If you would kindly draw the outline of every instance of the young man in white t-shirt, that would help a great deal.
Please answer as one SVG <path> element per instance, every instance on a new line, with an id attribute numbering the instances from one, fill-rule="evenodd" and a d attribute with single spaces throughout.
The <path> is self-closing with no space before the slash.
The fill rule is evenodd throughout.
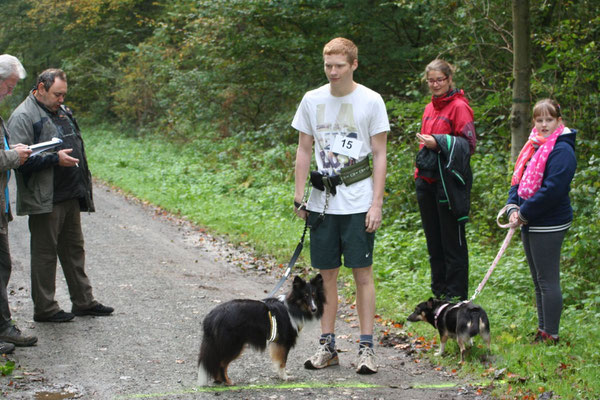
<path id="1" fill-rule="evenodd" d="M 305 93 L 291 126 L 299 131 L 299 143 L 296 156 L 294 205 L 296 214 L 301 218 L 306 219 L 311 227 L 311 262 L 313 267 L 320 269 L 324 282 L 326 302 L 321 323 L 321 336 L 317 353 L 303 364 L 309 369 L 319 369 L 339 363 L 335 342 L 335 324 L 338 302 L 337 279 L 343 256 L 344 265 L 352 269 L 356 287 L 356 302 L 360 325 L 360 341 L 356 372 L 363 374 L 377 373 L 373 347 L 373 331 L 375 311 L 375 290 L 372 265 L 374 237 L 375 231 L 381 226 L 383 197 L 386 172 L 386 146 L 389 123 L 384 102 L 379 94 L 353 81 L 353 73 L 358 66 L 358 50 L 353 42 L 344 38 L 336 38 L 326 44 L 323 51 L 324 69 L 329 84 Z M 372 175 L 362 176 L 359 181 L 345 184 L 343 169 L 352 166 L 359 167 L 364 171 L 365 158 L 372 156 Z M 313 151 L 313 144 L 318 173 L 311 172 L 312 192 L 306 205 L 302 204 Z M 315 182 L 334 182 L 327 185 L 314 185 Z"/>

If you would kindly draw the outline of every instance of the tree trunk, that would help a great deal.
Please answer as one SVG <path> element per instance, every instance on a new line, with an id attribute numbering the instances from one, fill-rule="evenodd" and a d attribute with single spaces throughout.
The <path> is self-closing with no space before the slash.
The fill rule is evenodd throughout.
<path id="1" fill-rule="evenodd" d="M 513 93 L 513 101 L 511 113 L 511 160 L 515 161 L 522 147 L 527 140 L 531 124 L 531 113 L 530 84 L 531 68 L 530 23 L 529 9 L 530 5 L 529 0 L 512 0 L 513 28 L 513 76 L 514 80 Z"/>

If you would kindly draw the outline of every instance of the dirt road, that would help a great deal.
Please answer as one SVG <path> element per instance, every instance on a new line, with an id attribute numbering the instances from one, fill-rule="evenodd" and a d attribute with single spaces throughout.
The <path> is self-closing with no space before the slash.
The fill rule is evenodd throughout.
<path id="1" fill-rule="evenodd" d="M 314 349 L 319 326 L 305 328 L 288 361 L 288 373 L 295 378 L 284 384 L 275 377 L 266 354 L 247 351 L 230 368 L 230 376 L 239 386 L 221 392 L 218 388 L 199 389 L 195 387 L 197 354 L 201 338 L 200 331 L 202 317 L 219 302 L 241 297 L 260 299 L 273 287 L 279 276 L 254 270 L 244 272 L 237 264 L 245 264 L 251 257 L 185 223 L 159 213 L 104 186 L 95 184 L 96 213 L 82 215 L 86 243 L 87 271 L 99 301 L 116 309 L 112 317 L 76 317 L 72 322 L 59 324 L 35 323 L 32 319 L 32 304 L 29 291 L 29 237 L 26 217 L 17 217 L 10 225 L 10 242 L 14 265 L 9 289 L 13 316 L 21 328 L 38 336 L 38 346 L 18 349 L 7 357 L 18 365 L 12 375 L 0 377 L 0 399 L 132 399 L 137 398 L 174 399 L 201 399 L 219 396 L 234 399 L 464 399 L 468 400 L 486 398 L 450 372 L 436 371 L 424 363 L 417 363 L 399 349 L 380 346 L 376 348 L 381 372 L 371 376 L 357 376 L 352 366 L 356 349 L 357 330 L 355 312 L 345 305 L 340 311 L 338 330 L 341 366 L 315 372 L 303 369 L 303 361 Z M 69 312 L 71 307 L 62 272 L 58 272 L 57 299 L 62 308 Z M 0 357 L 0 364 L 8 359 Z"/>

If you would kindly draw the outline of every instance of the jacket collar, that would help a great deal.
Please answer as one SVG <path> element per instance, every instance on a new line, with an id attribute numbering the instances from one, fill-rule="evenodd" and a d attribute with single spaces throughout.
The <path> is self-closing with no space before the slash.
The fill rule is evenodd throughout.
<path id="1" fill-rule="evenodd" d="M 54 115 L 58 114 L 58 110 L 55 112 L 52 111 L 47 108 L 44 104 L 39 101 L 35 95 L 35 93 L 36 89 L 33 89 L 30 93 L 30 95 L 37 105 L 48 114 L 50 115 Z"/>
<path id="2" fill-rule="evenodd" d="M 433 96 L 431 101 L 433 105 L 436 110 L 440 110 L 447 106 L 449 103 L 458 98 L 462 98 L 468 103 L 467 99 L 464 96 L 464 91 L 461 89 L 453 89 L 444 95 L 439 97 Z"/>

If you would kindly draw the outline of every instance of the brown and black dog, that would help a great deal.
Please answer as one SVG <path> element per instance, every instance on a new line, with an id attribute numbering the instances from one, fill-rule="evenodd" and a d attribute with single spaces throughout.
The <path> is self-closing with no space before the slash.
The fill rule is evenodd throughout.
<path id="1" fill-rule="evenodd" d="M 299 333 L 307 323 L 318 321 L 322 316 L 325 299 L 322 276 L 318 274 L 308 282 L 297 276 L 294 280 L 291 289 L 288 293 L 277 298 L 269 298 L 262 300 L 241 299 L 233 300 L 221 304 L 208 313 L 203 322 L 203 335 L 198 362 L 198 385 L 203 386 L 208 385 L 211 378 L 217 383 L 232 384 L 227 372 L 229 364 L 239 356 L 246 345 L 263 352 L 268 345 L 274 368 L 282 380 L 288 379 L 285 368 L 289 352 L 296 343 Z"/>
<path id="2" fill-rule="evenodd" d="M 444 353 L 446 342 L 448 338 L 456 338 L 461 352 L 461 363 L 464 362 L 464 357 L 466 350 L 466 343 L 472 344 L 472 338 L 479 333 L 490 350 L 490 324 L 486 313 L 482 307 L 466 301 L 458 303 L 452 303 L 431 298 L 430 299 L 417 305 L 414 311 L 406 320 L 413 322 L 422 321 L 428 322 L 438 330 L 440 335 L 440 348 L 436 355 L 440 355 Z"/>

